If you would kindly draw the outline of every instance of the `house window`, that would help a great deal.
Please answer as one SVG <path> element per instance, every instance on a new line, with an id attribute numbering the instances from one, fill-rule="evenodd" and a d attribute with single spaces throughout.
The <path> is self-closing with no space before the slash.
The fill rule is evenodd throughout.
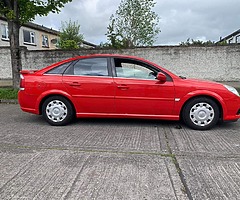
<path id="1" fill-rule="evenodd" d="M 240 43 L 240 35 L 239 35 L 237 36 L 236 37 L 236 43 Z"/>
<path id="2" fill-rule="evenodd" d="M 42 35 L 42 47 L 49 47 L 48 35 L 47 37 L 47 35 Z"/>
<path id="3" fill-rule="evenodd" d="M 9 40 L 8 26 L 5 24 L 1 24 L 1 28 L 2 40 Z"/>
<path id="4" fill-rule="evenodd" d="M 23 31 L 24 43 L 31 44 L 35 44 L 35 32 L 24 30 Z"/>
<path id="5" fill-rule="evenodd" d="M 232 44 L 233 42 L 233 38 L 231 38 L 228 40 L 228 44 Z"/>

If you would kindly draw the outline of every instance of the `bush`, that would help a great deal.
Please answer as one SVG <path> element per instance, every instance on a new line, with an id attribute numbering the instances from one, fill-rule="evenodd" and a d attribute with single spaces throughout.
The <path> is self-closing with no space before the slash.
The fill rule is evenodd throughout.
<path id="1" fill-rule="evenodd" d="M 0 88 L 0 99 L 17 99 L 18 91 L 17 89 L 9 88 Z"/>

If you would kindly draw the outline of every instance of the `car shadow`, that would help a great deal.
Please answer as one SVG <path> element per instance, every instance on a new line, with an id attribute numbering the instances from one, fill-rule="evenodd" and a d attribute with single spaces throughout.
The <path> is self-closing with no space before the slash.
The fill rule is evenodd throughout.
<path id="1" fill-rule="evenodd" d="M 182 122 L 178 121 L 161 120 L 143 119 L 139 119 L 113 118 L 76 118 L 78 119 L 74 119 L 69 125 L 75 126 L 81 124 L 85 124 L 92 125 L 90 124 L 99 125 L 104 125 L 125 126 L 140 126 L 138 125 L 145 126 L 163 126 L 161 127 L 176 126 L 180 127 L 183 125 Z"/>
<path id="2" fill-rule="evenodd" d="M 191 129 L 185 125 L 181 120 L 179 121 L 162 120 L 144 119 L 119 118 L 75 118 L 72 122 L 67 125 L 68 126 L 78 126 L 82 124 L 85 125 L 97 125 L 110 126 L 108 125 L 115 126 L 151 126 L 171 128 L 180 129 Z M 42 116 L 38 115 L 25 115 L 23 118 L 19 119 L 19 118 L 15 120 L 21 123 L 29 123 L 42 126 L 50 126 L 44 119 Z M 240 126 L 240 122 L 221 122 L 223 123 L 219 123 L 212 129 L 220 129 L 224 130 L 227 129 L 238 130 Z"/>

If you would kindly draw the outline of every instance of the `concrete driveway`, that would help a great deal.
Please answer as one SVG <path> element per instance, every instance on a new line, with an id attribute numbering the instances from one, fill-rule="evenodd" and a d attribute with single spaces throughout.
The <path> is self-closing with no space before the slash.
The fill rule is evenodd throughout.
<path id="1" fill-rule="evenodd" d="M 21 111 L 19 105 L 9 104 L 0 104 L 0 199 L 76 199 L 85 200 L 132 199 L 136 200 L 183 199 L 240 199 L 240 122 L 219 125 L 211 131 L 193 131 L 177 122 L 137 120 L 103 119 L 87 119 L 77 120 L 73 123 L 64 127 L 53 127 L 48 125 L 41 116 L 32 115 Z"/>

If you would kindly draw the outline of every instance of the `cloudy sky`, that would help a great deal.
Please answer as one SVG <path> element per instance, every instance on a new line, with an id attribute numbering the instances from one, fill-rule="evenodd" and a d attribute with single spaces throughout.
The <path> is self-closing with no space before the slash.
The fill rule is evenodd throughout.
<path id="1" fill-rule="evenodd" d="M 153 10 L 159 15 L 160 19 L 159 26 L 161 31 L 154 45 L 171 45 L 178 44 L 183 41 L 185 41 L 189 38 L 196 40 L 200 40 L 207 41 L 205 40 L 218 41 L 220 37 L 223 37 L 239 29 L 240 29 L 240 0 L 155 0 L 156 4 Z M 106 36 L 107 28 L 111 14 L 114 14 L 118 7 L 121 0 L 74 0 L 70 3 L 66 4 L 59 14 L 50 14 L 45 17 L 36 17 L 34 22 L 41 25 L 58 30 L 61 28 L 61 21 L 78 21 L 81 26 L 80 32 L 84 35 L 84 40 L 95 44 L 99 44 L 102 42 L 106 42 Z"/>

